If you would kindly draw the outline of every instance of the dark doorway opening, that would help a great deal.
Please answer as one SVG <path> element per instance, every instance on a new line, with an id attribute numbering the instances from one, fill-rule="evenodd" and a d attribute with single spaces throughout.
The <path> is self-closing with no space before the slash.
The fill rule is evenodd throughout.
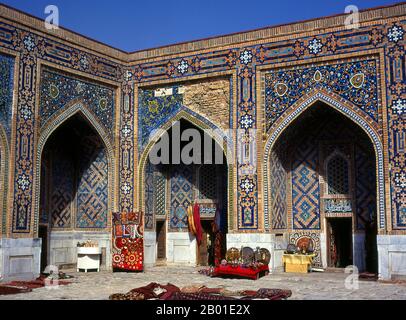
<path id="1" fill-rule="evenodd" d="M 43 272 L 47 266 L 48 264 L 48 227 L 44 225 L 40 225 L 39 228 L 39 238 L 43 239 L 42 240 L 41 245 L 41 264 L 40 266 L 41 270 L 39 271 Z"/>
<path id="2" fill-rule="evenodd" d="M 365 247 L 366 259 L 365 257 L 366 263 L 366 271 L 372 273 L 378 273 L 378 261 L 377 238 L 377 228 L 376 219 L 365 225 Z"/>
<path id="3" fill-rule="evenodd" d="M 327 218 L 328 234 L 328 248 L 329 252 L 328 257 L 328 266 L 334 268 L 344 268 L 348 266 L 353 264 L 352 239 L 352 218 Z"/>
<path id="4" fill-rule="evenodd" d="M 202 230 L 202 240 L 200 245 L 198 248 L 198 264 L 202 266 L 214 265 L 214 239 L 213 224 L 213 220 L 201 220 Z"/>
<path id="5" fill-rule="evenodd" d="M 156 224 L 156 232 L 157 252 L 157 260 L 162 261 L 166 260 L 166 222 L 164 221 L 157 221 Z"/>

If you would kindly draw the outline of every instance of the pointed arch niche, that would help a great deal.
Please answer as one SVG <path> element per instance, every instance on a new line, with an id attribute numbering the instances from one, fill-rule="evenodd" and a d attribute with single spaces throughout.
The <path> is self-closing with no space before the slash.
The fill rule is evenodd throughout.
<path id="1" fill-rule="evenodd" d="M 145 238 L 144 247 L 146 264 L 154 264 L 164 256 L 164 260 L 168 263 L 175 263 L 202 264 L 203 254 L 198 252 L 195 257 L 196 243 L 194 237 L 189 232 L 186 211 L 189 203 L 196 201 L 205 208 L 206 215 L 201 212 L 202 225 L 207 224 L 207 229 L 211 229 L 211 223 L 214 217 L 214 211 L 209 208 L 220 208 L 224 234 L 224 250 L 225 248 L 225 234 L 229 228 L 232 219 L 231 215 L 233 206 L 233 166 L 228 137 L 215 125 L 194 112 L 183 107 L 151 136 L 140 158 L 138 172 L 139 179 L 138 188 L 138 200 L 139 208 L 145 215 Z M 163 135 L 169 133 L 169 142 L 172 155 L 172 132 L 175 123 L 180 125 L 180 132 L 189 129 L 198 129 L 203 142 L 202 132 L 211 128 L 210 137 L 215 143 L 211 145 L 221 151 L 223 159 L 223 164 L 184 164 L 181 160 L 180 164 L 172 163 L 172 157 L 168 165 L 151 165 L 149 158 L 152 149 L 162 139 Z M 164 235 L 166 248 L 160 248 L 162 224 L 166 234 Z M 182 245 L 185 252 L 189 252 L 187 258 L 183 262 L 181 250 Z M 208 184 L 203 183 L 204 179 L 215 180 Z M 215 186 L 215 190 L 207 190 L 208 185 Z M 161 189 L 159 200 L 155 195 Z"/>
<path id="2" fill-rule="evenodd" d="M 347 250 L 354 252 L 351 259 L 342 263 L 356 264 L 361 270 L 365 270 L 367 264 L 377 266 L 376 239 L 377 229 L 385 229 L 385 219 L 383 153 L 381 142 L 375 128 L 358 112 L 356 107 L 341 99 L 339 103 L 334 97 L 323 92 L 314 92 L 290 108 L 270 129 L 270 134 L 265 144 L 263 181 L 264 195 L 264 214 L 265 228 L 272 233 L 285 233 L 289 242 L 297 244 L 302 237 L 311 237 L 316 253 L 315 263 L 321 266 L 326 266 L 329 259 L 329 246 L 335 245 L 328 240 L 330 218 L 337 218 L 330 221 L 342 223 L 348 217 L 348 241 L 352 241 Z M 346 169 L 339 186 L 345 189 L 342 194 L 329 194 L 328 186 L 327 166 L 331 158 L 336 159 L 337 154 Z M 372 239 L 375 244 L 369 256 L 376 261 L 365 261 L 365 239 L 372 224 L 374 229 Z M 343 177 L 348 175 L 348 181 Z"/>
<path id="3" fill-rule="evenodd" d="M 114 180 L 114 163 L 113 148 L 110 137 L 95 115 L 83 104 L 79 102 L 68 107 L 62 112 L 54 116 L 42 129 L 37 147 L 36 168 L 36 202 L 35 229 L 42 241 L 41 269 L 50 264 L 71 264 L 76 262 L 76 244 L 75 239 L 93 240 L 98 242 L 100 247 L 104 248 L 106 266 L 109 266 L 110 238 L 111 213 L 115 207 L 113 192 Z"/>

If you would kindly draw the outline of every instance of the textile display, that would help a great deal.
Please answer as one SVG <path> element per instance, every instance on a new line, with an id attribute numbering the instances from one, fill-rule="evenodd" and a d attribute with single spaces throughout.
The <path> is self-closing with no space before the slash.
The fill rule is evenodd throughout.
<path id="1" fill-rule="evenodd" d="M 113 270 L 139 271 L 143 271 L 143 241 L 142 218 L 142 214 L 137 212 L 124 212 L 122 213 L 113 213 L 112 236 L 112 248 L 113 256 L 112 258 Z"/>
<path id="2" fill-rule="evenodd" d="M 195 203 L 193 207 L 193 219 L 196 232 L 195 234 L 198 245 L 200 245 L 202 240 L 202 233 L 203 235 L 202 228 L 200 218 L 200 213 L 199 204 L 197 203 Z"/>
<path id="3" fill-rule="evenodd" d="M 194 221 L 193 212 L 193 207 L 194 206 L 190 205 L 187 210 L 188 219 L 189 231 L 194 235 L 196 235 L 196 229 Z"/>
<path id="4" fill-rule="evenodd" d="M 220 265 L 222 258 L 224 254 L 223 253 L 223 243 L 224 239 L 223 234 L 219 231 L 215 234 L 214 247 L 214 260 L 215 266 L 216 266 Z"/>
<path id="5" fill-rule="evenodd" d="M 127 293 L 123 294 L 117 293 L 110 295 L 109 299 L 112 300 L 248 300 L 257 299 L 280 300 L 289 298 L 291 295 L 291 291 L 289 290 L 262 288 L 256 291 L 251 290 L 241 291 L 232 291 L 222 288 L 209 288 L 205 286 L 192 286 L 181 288 L 169 283 L 165 285 L 161 285 L 153 282 L 145 286 L 133 289 Z"/>

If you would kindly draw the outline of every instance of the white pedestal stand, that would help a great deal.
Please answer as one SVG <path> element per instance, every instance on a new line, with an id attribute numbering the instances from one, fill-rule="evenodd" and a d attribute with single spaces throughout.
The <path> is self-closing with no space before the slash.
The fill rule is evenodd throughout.
<path id="1" fill-rule="evenodd" d="M 97 272 L 99 272 L 100 266 L 100 262 L 101 248 L 97 247 L 78 247 L 77 250 L 78 257 L 77 262 L 77 271 L 78 273 L 80 269 L 84 269 L 86 273 L 89 269 L 97 269 Z"/>

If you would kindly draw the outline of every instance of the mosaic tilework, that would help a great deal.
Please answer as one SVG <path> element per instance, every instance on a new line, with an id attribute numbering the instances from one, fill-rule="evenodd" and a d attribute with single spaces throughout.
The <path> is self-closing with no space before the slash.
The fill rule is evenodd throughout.
<path id="1" fill-rule="evenodd" d="M 271 198 L 270 203 L 270 208 L 272 216 L 272 222 L 271 220 L 272 229 L 276 230 L 281 229 L 287 229 L 287 187 L 288 175 L 286 170 L 283 166 L 284 158 L 286 158 L 282 156 L 286 151 L 286 144 L 282 144 L 272 151 L 270 158 L 270 172 L 272 172 L 270 179 L 270 194 Z"/>
<path id="2" fill-rule="evenodd" d="M 16 27 L 7 23 L 0 22 L 0 26 L 2 30 L 1 46 L 11 50 L 19 51 L 23 51 L 33 56 L 39 57 L 45 61 L 51 62 L 76 71 L 80 71 L 86 73 L 106 79 L 119 81 L 122 76 L 121 66 L 115 62 L 106 59 L 100 56 L 87 52 L 82 51 L 59 41 L 45 37 L 41 35 L 33 33 L 22 27 Z"/>
<path id="3" fill-rule="evenodd" d="M 40 113 L 41 119 L 41 125 L 44 125 L 51 116 L 58 111 L 62 111 L 68 104 L 75 100 L 81 100 L 97 117 L 111 135 L 113 135 L 114 121 L 114 90 L 105 86 L 99 85 L 73 78 L 48 70 L 43 70 L 41 77 Z"/>
<path id="4" fill-rule="evenodd" d="M 312 265 L 316 267 L 322 267 L 321 253 L 320 236 L 318 233 L 306 232 L 296 232 L 289 234 L 289 243 L 292 243 L 296 245 L 299 240 L 304 237 L 307 237 L 313 240 L 314 252 L 315 256 L 313 259 L 313 263 Z"/>
<path id="5" fill-rule="evenodd" d="M 44 182 L 49 179 L 49 173 L 50 169 L 48 155 L 46 151 L 44 151 L 42 156 L 41 169 L 41 176 L 40 195 L 44 195 L 49 193 L 49 183 Z M 49 222 L 49 214 L 48 205 L 49 201 L 48 197 L 41 197 L 40 200 L 41 201 L 40 206 L 40 212 L 39 223 L 46 224 L 50 223 Z"/>
<path id="6" fill-rule="evenodd" d="M 173 167 L 171 174 L 171 196 L 170 205 L 171 203 L 170 212 L 170 230 L 183 230 L 187 229 L 188 225 L 187 218 L 187 207 L 192 203 L 193 199 L 193 172 L 191 166 L 182 165 L 178 165 Z"/>
<path id="7" fill-rule="evenodd" d="M 356 115 L 353 111 L 346 108 L 332 99 L 321 93 L 317 93 L 298 107 L 287 117 L 282 121 L 271 135 L 266 144 L 264 156 L 264 177 L 266 182 L 269 172 L 268 165 L 270 150 L 281 131 L 291 123 L 293 119 L 316 101 L 322 101 L 329 104 L 334 108 L 344 113 L 345 114 L 356 123 L 365 129 L 372 141 L 376 149 L 377 157 L 377 174 L 379 206 L 379 224 L 381 227 L 385 226 L 385 213 L 384 190 L 383 152 L 382 146 L 378 136 L 363 119 Z M 264 210 L 265 212 L 265 219 L 268 219 L 267 215 L 269 211 L 268 203 L 265 202 Z M 330 133 L 334 132 L 338 133 L 347 131 L 334 129 L 335 130 L 330 130 Z M 264 194 L 265 198 L 267 198 L 269 190 L 265 187 Z M 269 221 L 265 220 L 265 225 L 269 228 Z M 336 126 L 330 124 L 326 127 L 335 128 Z M 332 123 L 338 125 L 340 124 L 336 121 Z M 332 138 L 331 134 L 326 136 Z M 266 183 L 263 185 L 267 186 Z"/>
<path id="8" fill-rule="evenodd" d="M 72 203 L 74 199 L 75 185 L 75 167 L 71 155 L 59 147 L 52 152 L 52 164 L 51 175 L 52 185 L 51 190 L 52 190 L 50 202 L 50 224 L 52 228 L 68 228 L 72 227 L 72 221 L 73 211 Z M 46 196 L 42 198 L 49 198 Z"/>
<path id="9" fill-rule="evenodd" d="M 12 232 L 17 233 L 30 233 L 32 225 L 30 225 L 32 209 L 33 181 L 33 171 L 34 145 L 35 119 L 34 120 L 36 97 L 34 93 L 37 80 L 36 67 L 37 69 L 36 57 L 29 49 L 24 47 L 21 51 L 19 67 L 19 81 L 18 79 L 19 88 L 25 88 L 18 91 L 18 104 L 16 112 L 15 162 L 14 177 L 14 196 L 13 205 Z"/>
<path id="10" fill-rule="evenodd" d="M 318 163 L 318 147 L 312 141 L 306 140 L 301 143 L 294 153 L 294 159 L 292 162 L 292 203 L 293 225 L 293 229 L 320 229 L 320 214 L 319 199 L 320 193 L 317 169 Z"/>
<path id="11" fill-rule="evenodd" d="M 304 94 L 316 89 L 324 89 L 333 91 L 359 107 L 369 116 L 374 120 L 378 122 L 378 105 L 377 90 L 376 65 L 375 60 L 368 60 L 364 61 L 351 62 L 340 64 L 333 64 L 317 66 L 308 68 L 281 70 L 268 73 L 265 77 L 265 92 L 266 98 L 265 105 L 267 124 L 267 130 L 287 108 L 298 100 Z"/>
<path id="12" fill-rule="evenodd" d="M 256 66 L 282 62 L 302 60 L 312 58 L 332 57 L 333 60 L 338 54 L 347 53 L 358 53 L 364 50 L 386 47 L 388 41 L 397 42 L 403 40 L 404 36 L 399 36 L 399 30 L 403 30 L 402 26 L 397 26 L 396 33 L 392 27 L 381 25 L 374 25 L 357 29 L 356 33 L 352 30 L 343 30 L 332 33 L 326 33 L 282 41 L 278 42 L 218 51 L 202 55 L 193 55 L 156 61 L 140 65 L 134 66 L 134 79 L 138 82 L 147 82 L 153 80 L 161 80 L 171 78 L 179 78 L 191 75 L 209 73 L 207 69 L 201 68 L 200 61 L 213 64 L 213 73 L 228 68 L 235 68 L 238 75 L 237 83 L 238 93 L 237 99 L 238 105 L 238 119 L 239 127 L 247 126 L 255 128 L 256 124 L 256 110 L 254 89 Z M 247 165 L 242 164 L 239 168 L 238 177 L 238 229 L 255 229 L 256 223 L 256 201 L 257 193 L 256 174 L 244 174 L 245 170 L 248 170 Z M 380 204 L 381 218 L 381 225 L 384 225 L 384 201 Z M 356 87 L 362 83 L 362 77 L 358 76 L 351 80 Z M 371 131 L 368 121 L 363 120 L 365 124 L 365 129 Z M 245 189 L 246 181 L 251 181 L 250 187 Z M 379 163 L 381 169 L 384 163 Z M 243 216 L 249 216 L 247 221 Z M 380 156 L 380 161 L 384 159 Z"/>
<path id="13" fill-rule="evenodd" d="M 166 187 L 167 183 L 166 181 L 166 177 L 161 171 L 158 171 L 154 172 L 154 188 L 155 192 L 154 199 L 154 206 L 155 214 L 162 217 L 166 215 Z"/>
<path id="14" fill-rule="evenodd" d="M 178 86 L 170 88 L 174 94 L 162 96 L 155 96 L 154 90 L 141 90 L 139 97 L 139 135 L 141 142 L 139 149 L 141 150 L 144 145 L 148 142 L 149 135 L 153 132 L 153 130 L 158 128 L 165 123 L 181 108 L 183 100 L 183 95 L 178 93 Z"/>
<path id="15" fill-rule="evenodd" d="M 166 176 L 157 168 L 159 167 L 153 165 L 148 161 L 146 165 L 144 179 L 144 186 L 145 218 L 145 229 L 152 230 L 154 227 L 154 215 L 165 217 L 166 213 Z"/>
<path id="16" fill-rule="evenodd" d="M 52 40 L 30 31 L 24 27 L 16 27 L 4 22 L 0 22 L 2 33 L 0 40 L 0 47 L 20 53 L 19 65 L 17 105 L 15 112 L 15 117 L 17 131 L 15 139 L 15 166 L 13 174 L 14 180 L 12 188 L 14 188 L 13 202 L 12 233 L 36 233 L 38 219 L 34 218 L 34 226 L 31 225 L 31 216 L 37 212 L 33 205 L 34 192 L 33 177 L 37 174 L 33 166 L 34 153 L 35 149 L 34 138 L 36 125 L 35 110 L 37 94 L 35 90 L 39 75 L 37 75 L 37 63 L 39 59 L 67 68 L 73 72 L 78 71 L 109 80 L 120 82 L 123 76 L 122 66 L 105 58 L 74 48 L 59 41 Z M 132 151 L 127 148 L 127 152 Z"/>
<path id="17" fill-rule="evenodd" d="M 81 140 L 82 149 L 79 166 L 79 170 L 81 174 L 77 190 L 77 203 L 76 228 L 103 228 L 107 227 L 108 207 L 108 164 L 106 151 L 99 137 L 89 135 Z"/>
<path id="18" fill-rule="evenodd" d="M 150 230 L 154 229 L 153 228 L 154 214 L 154 167 L 149 161 L 146 165 L 144 178 L 145 180 L 144 186 L 145 198 L 145 216 L 144 221 L 145 229 Z"/>
<path id="19" fill-rule="evenodd" d="M 371 222 L 376 214 L 376 183 L 375 174 L 374 155 L 366 152 L 360 147 L 356 146 L 355 152 L 356 182 L 356 228 L 360 230 L 363 229 L 366 222 Z"/>
<path id="20" fill-rule="evenodd" d="M 134 85 L 127 79 L 122 85 L 123 92 L 121 99 L 120 119 L 119 140 L 119 150 L 120 148 L 119 157 L 120 168 L 119 175 L 119 188 L 120 192 L 119 197 L 119 204 L 121 212 L 131 212 L 134 208 L 134 152 L 135 148 L 134 143 L 134 132 L 135 128 L 134 109 Z"/>
<path id="21" fill-rule="evenodd" d="M 171 57 L 131 66 L 131 82 L 145 82 L 208 74 L 214 72 L 233 70 L 237 71 L 237 122 L 239 128 L 256 127 L 256 101 L 255 92 L 256 66 L 293 61 L 301 62 L 311 58 L 324 58 L 329 57 L 333 60 L 340 54 L 356 54 L 373 49 L 384 49 L 386 71 L 385 76 L 387 105 L 391 108 L 388 125 L 390 129 L 389 140 L 389 153 L 391 168 L 391 186 L 390 190 L 392 201 L 393 229 L 406 229 L 405 221 L 404 160 L 404 125 L 397 113 L 404 111 L 404 50 L 405 32 L 404 22 L 399 21 L 395 23 L 375 24 L 369 25 L 356 30 L 342 30 L 333 32 L 295 38 L 252 46 L 238 47 L 179 57 Z M 33 139 L 34 129 L 33 118 L 26 120 L 19 115 L 21 111 L 26 118 L 35 114 L 35 93 L 37 58 L 71 69 L 108 79 L 121 82 L 124 75 L 123 67 L 114 62 L 71 47 L 66 44 L 29 32 L 23 27 L 17 27 L 1 22 L 2 34 L 0 41 L 1 46 L 21 53 L 19 81 L 18 106 L 16 113 L 18 130 L 15 151 L 16 156 L 14 178 L 13 232 L 30 232 L 29 217 L 33 211 L 31 200 L 33 192 L 32 183 L 33 168 L 32 163 L 34 146 Z M 128 102 L 127 114 L 122 116 L 120 122 L 120 183 L 120 205 L 127 210 L 133 206 L 133 189 L 134 177 L 131 172 L 134 145 L 130 141 L 135 126 L 131 119 L 132 110 L 131 89 L 124 92 L 122 100 Z M 247 173 L 250 168 L 245 163 L 238 166 L 238 229 L 257 229 L 257 177 L 254 171 Z M 381 228 L 385 225 L 384 212 L 382 171 L 379 175 L 380 223 Z M 363 81 L 359 76 L 352 80 L 357 87 Z M 371 126 L 366 120 L 364 129 L 369 130 Z M 384 165 L 380 162 L 378 166 L 378 172 Z M 375 147 L 379 148 L 379 138 Z M 21 148 L 24 144 L 28 149 Z"/>
<path id="22" fill-rule="evenodd" d="M 12 106 L 13 99 L 14 63 L 14 58 L 6 56 L 0 54 L 0 110 L 0 123 L 3 127 L 6 133 L 8 138 L 10 138 L 11 130 Z"/>
<path id="23" fill-rule="evenodd" d="M 386 56 L 387 92 L 389 96 L 387 102 L 389 107 L 388 114 L 388 125 L 390 129 L 389 138 L 389 156 L 391 169 L 389 173 L 391 182 L 391 188 L 390 188 L 392 203 L 392 229 L 406 230 L 406 169 L 405 148 L 406 126 L 405 122 L 406 108 L 406 73 L 405 51 L 406 39 L 405 35 L 406 29 L 404 20 L 401 24 L 393 24 L 386 27 L 386 34 L 389 42 L 386 51 Z"/>
<path id="24" fill-rule="evenodd" d="M 214 200 L 218 199 L 217 198 L 217 171 L 215 166 L 205 165 L 203 165 L 199 170 L 199 199 Z"/>
<path id="25" fill-rule="evenodd" d="M 336 155 L 328 161 L 327 168 L 326 167 L 327 173 L 328 194 L 349 194 L 350 187 L 349 186 L 349 165 L 346 159 L 339 155 Z"/>

